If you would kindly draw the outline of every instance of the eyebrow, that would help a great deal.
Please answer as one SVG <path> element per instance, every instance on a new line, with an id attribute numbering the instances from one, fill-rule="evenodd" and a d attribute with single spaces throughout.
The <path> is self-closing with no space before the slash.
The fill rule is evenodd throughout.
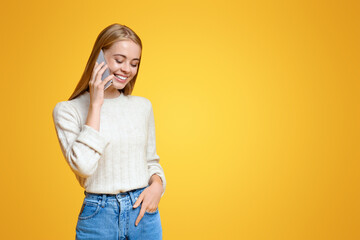
<path id="1" fill-rule="evenodd" d="M 112 56 L 121 56 L 125 58 L 128 58 L 124 55 L 120 54 L 115 54 Z M 134 60 L 141 60 L 138 58 L 133 58 L 135 59 L 131 59 Z"/>

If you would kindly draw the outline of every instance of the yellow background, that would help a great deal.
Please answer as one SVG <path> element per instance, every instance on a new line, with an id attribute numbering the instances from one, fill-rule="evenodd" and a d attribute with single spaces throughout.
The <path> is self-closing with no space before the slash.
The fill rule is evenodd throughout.
<path id="1" fill-rule="evenodd" d="M 144 43 L 141 67 L 133 95 L 143 96 L 151 100 L 154 108 L 158 154 L 167 178 L 167 189 L 159 205 L 164 239 L 243 239 L 247 240 L 312 239 L 360 239 L 359 146 L 360 129 L 359 80 L 360 5 L 358 1 L 230 1 L 226 0 L 202 1 L 5 1 L 0 9 L 1 39 L 1 149 L 1 216 L 0 239 L 74 239 L 77 219 L 84 195 L 83 191 L 62 155 L 52 120 L 52 110 L 57 102 L 67 100 L 80 78 L 96 38 L 102 29 L 113 23 L 125 24 L 138 33 Z"/>

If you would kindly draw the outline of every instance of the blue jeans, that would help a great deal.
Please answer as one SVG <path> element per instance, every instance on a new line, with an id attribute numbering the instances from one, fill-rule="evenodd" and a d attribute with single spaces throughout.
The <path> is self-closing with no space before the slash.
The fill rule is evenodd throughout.
<path id="1" fill-rule="evenodd" d="M 85 197 L 78 217 L 78 221 L 76 227 L 76 240 L 126 240 L 140 240 L 144 239 L 149 240 L 162 240 L 162 229 L 159 210 L 158 208 L 154 213 L 146 212 L 136 227 L 135 222 L 139 214 L 142 204 L 142 203 L 135 209 L 132 207 L 141 193 L 146 187 L 122 193 L 116 194 L 95 194 L 84 191 Z"/>

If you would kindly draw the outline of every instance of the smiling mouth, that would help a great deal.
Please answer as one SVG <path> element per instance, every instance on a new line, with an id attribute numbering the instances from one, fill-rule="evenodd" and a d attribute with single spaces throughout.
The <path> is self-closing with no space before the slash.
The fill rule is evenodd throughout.
<path id="1" fill-rule="evenodd" d="M 124 77 L 119 75 L 114 74 L 116 77 L 122 80 L 126 80 L 127 78 L 128 77 Z"/>
<path id="2" fill-rule="evenodd" d="M 118 75 L 114 75 L 116 80 L 122 83 L 125 83 L 127 79 L 127 77 L 123 77 Z"/>

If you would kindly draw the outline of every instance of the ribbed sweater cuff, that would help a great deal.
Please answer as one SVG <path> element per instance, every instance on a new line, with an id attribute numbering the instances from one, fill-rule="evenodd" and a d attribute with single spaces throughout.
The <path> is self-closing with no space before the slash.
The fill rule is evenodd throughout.
<path id="1" fill-rule="evenodd" d="M 78 141 L 83 143 L 87 145 L 93 149 L 101 154 L 103 154 L 104 151 L 106 146 L 109 142 L 100 132 L 89 126 L 84 124 L 83 126 L 82 124 L 82 130 L 79 135 L 77 139 Z"/>

